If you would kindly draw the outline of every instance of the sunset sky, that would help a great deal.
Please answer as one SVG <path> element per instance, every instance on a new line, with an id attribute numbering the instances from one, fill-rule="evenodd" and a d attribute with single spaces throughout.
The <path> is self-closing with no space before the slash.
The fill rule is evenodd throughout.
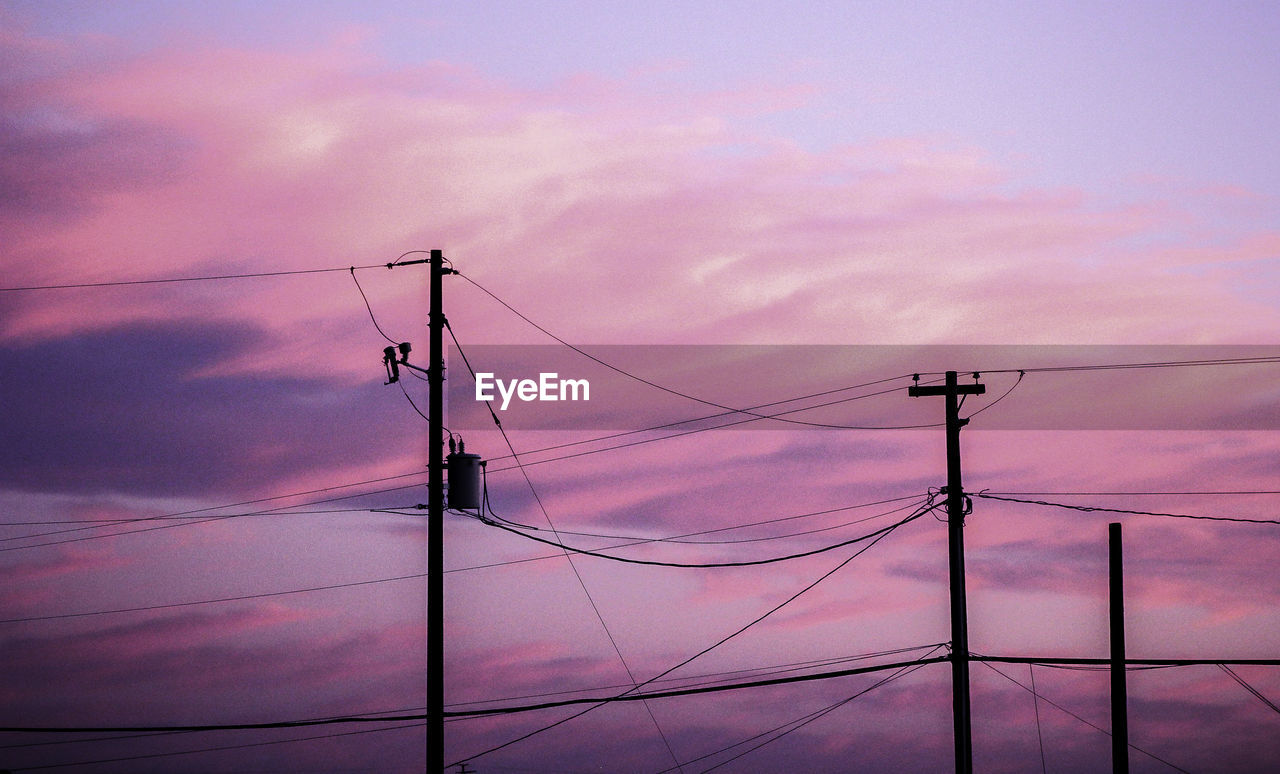
<path id="1" fill-rule="evenodd" d="M 754 561 L 813 551 L 891 527 L 947 482 L 942 428 L 861 429 L 942 422 L 942 400 L 908 398 L 909 374 L 985 370 L 963 437 L 965 490 L 1084 506 L 1265 521 L 1276 519 L 1280 363 L 1080 372 L 1031 371 L 1045 366 L 1280 356 L 1280 6 L 1262 2 L 307 2 L 0 2 L 0 567 L 0 726 L 91 729 L 239 724 L 423 714 L 425 698 L 426 454 L 426 382 L 384 383 L 382 330 L 427 363 L 427 270 L 383 267 L 407 252 L 439 248 L 462 275 L 445 277 L 445 313 L 476 370 L 500 370 L 499 354 L 517 352 L 529 368 L 601 370 L 527 321 L 654 384 L 741 409 L 830 390 L 845 403 L 787 416 L 840 428 L 766 422 L 628 432 L 717 410 L 614 374 L 584 415 L 548 422 L 538 405 L 515 406 L 506 427 L 528 481 L 484 413 L 451 404 L 449 424 L 488 465 L 492 512 L 544 538 L 633 559 L 690 564 Z M 642 691 L 789 676 L 943 655 L 949 638 L 946 527 L 932 511 L 882 536 L 789 561 L 730 568 L 661 567 L 575 557 L 455 512 L 446 516 L 446 701 L 451 712 L 616 694 L 665 672 L 781 605 L 777 611 Z M 1280 525 L 1063 509 L 976 497 L 966 525 L 971 651 L 994 656 L 1107 656 L 1107 522 L 1124 523 L 1128 652 L 1132 658 L 1280 658 Z M 450 720 L 445 758 L 477 772 L 948 771 L 952 764 L 950 669 L 933 663 L 913 669 L 607 705 L 526 738 L 583 706 Z M 424 768 L 424 723 L 407 721 L 181 733 L 0 733 L 0 769 L 105 772 L 415 772 Z M 972 663 L 975 772 L 1106 770 L 1111 726 L 1106 672 Z M 1128 673 L 1133 771 L 1265 772 L 1280 758 L 1280 717 L 1220 668 L 1206 665 Z M 1270 702 L 1280 702 L 1280 667 L 1231 667 Z M 468 378 L 454 349 L 448 378 Z"/>

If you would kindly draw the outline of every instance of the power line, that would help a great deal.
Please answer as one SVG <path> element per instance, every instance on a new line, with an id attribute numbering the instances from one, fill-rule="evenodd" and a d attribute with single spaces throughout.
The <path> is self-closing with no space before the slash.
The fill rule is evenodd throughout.
<path id="1" fill-rule="evenodd" d="M 1036 690 L 1034 672 L 1034 664 L 1028 664 L 1032 695 L 1033 695 L 1033 703 L 1037 737 L 1042 768 L 1042 774 L 1047 774 L 1047 767 L 1040 716 L 1039 709 L 1039 696 Z"/>
<path id="2" fill-rule="evenodd" d="M 272 592 L 266 592 L 185 602 L 161 604 L 93 611 L 4 619 L 0 620 L 0 624 L 19 623 L 125 613 L 148 611 L 209 604 L 232 602 L 338 589 L 425 578 L 425 573 L 350 582 Z"/>
<path id="3" fill-rule="evenodd" d="M 821 403 L 771 414 L 753 414 L 745 418 L 710 427 L 701 427 L 653 438 L 648 438 L 610 446 L 525 462 L 526 467 L 585 456 L 602 452 L 622 449 L 662 441 L 769 419 L 875 396 L 897 392 L 900 386 L 871 393 Z M 563 444 L 525 452 L 526 455 L 558 448 L 589 443 L 632 434 L 647 432 L 673 426 L 742 412 L 725 412 L 696 419 L 683 420 L 640 430 L 627 431 L 597 438 Z M 931 424 L 891 426 L 841 426 L 842 429 L 873 430 L 891 430 L 916 429 L 939 426 L 939 422 Z M 515 465 L 494 469 L 495 473 L 514 469 Z M 508 455 L 493 459 L 507 459 Z M 890 380 L 877 380 L 877 383 Z M 902 376 L 892 380 L 906 378 Z M 938 380 L 930 380 L 927 384 Z M 799 400 L 804 398 L 789 399 Z"/>
<path id="4" fill-rule="evenodd" d="M 640 693 L 631 693 L 607 697 L 568 699 L 529 705 L 445 712 L 449 717 L 476 717 L 503 714 L 510 714 L 585 703 L 596 704 L 618 702 L 645 701 L 658 698 L 667 698 L 830 679 L 947 661 L 949 657 L 926 657 L 910 661 L 898 662 L 799 675 L 761 679 L 726 684 L 686 687 Z M 356 716 L 261 723 L 222 724 L 173 726 L 61 727 L 1 727 L 0 733 L 98 733 L 205 732 L 217 731 L 286 729 L 339 724 L 396 722 L 424 720 L 425 714 L 413 713 L 382 717 Z"/>
<path id="5" fill-rule="evenodd" d="M 357 266 L 266 272 L 246 273 L 134 280 L 127 280 L 81 283 L 53 284 L 0 288 L 0 292 L 10 292 L 114 287 L 140 285 L 255 278 L 259 278 L 349 271 L 360 270 L 375 268 L 390 267 L 389 265 L 375 264 Z"/>
<path id="6" fill-rule="evenodd" d="M 995 399 L 973 412 L 965 418 L 966 423 L 975 416 L 991 408 L 1005 399 L 1019 386 L 1025 376 L 1025 371 L 1019 369 L 1017 380 L 1005 392 Z M 967 395 L 962 397 L 961 404 L 967 396 Z M 974 372 L 976 377 L 978 372 Z"/>
<path id="7" fill-rule="evenodd" d="M 637 685 L 632 671 L 578 569 L 567 549 L 561 545 L 568 563 L 603 630 L 633 686 Z M 562 543 L 551 518 L 529 475 L 522 465 L 512 443 L 493 409 L 491 404 L 485 403 L 513 458 L 520 470 L 538 506 L 556 538 L 554 542 L 546 540 L 549 544 L 556 545 Z M 679 761 L 666 735 L 649 705 L 645 702 L 644 707 L 669 754 L 679 769 Z M 443 318 L 443 322 L 468 369 L 475 379 L 475 374 L 447 318 Z M 488 505 L 487 488 L 484 494 L 484 504 Z"/>
<path id="8" fill-rule="evenodd" d="M 646 544 L 654 542 L 682 542 L 679 538 L 710 534 L 820 515 L 833 512 L 876 505 L 908 499 L 917 499 L 918 495 L 902 497 L 802 514 L 752 522 L 685 533 L 655 539 L 647 538 L 630 543 L 622 543 L 608 547 L 608 550 Z M 444 572 L 460 572 L 519 564 L 528 562 L 559 558 L 564 553 L 558 553 L 490 563 L 450 569 Z M 899 510 L 895 510 L 869 518 L 875 518 Z"/>
<path id="9" fill-rule="evenodd" d="M 1280 707 L 1270 700 L 1222 662 L 1215 665 L 1223 671 L 1248 692 L 1257 698 L 1273 711 L 1280 714 Z"/>
<path id="10" fill-rule="evenodd" d="M 125 524 L 172 519 L 231 508 L 320 493 L 417 476 L 425 475 L 426 471 L 414 471 L 355 482 L 247 500 L 231 503 L 205 507 L 148 517 L 139 517 L 120 520 L 116 523 Z M 387 491 L 393 491 L 399 487 L 375 490 L 356 495 L 324 499 L 316 501 L 251 513 L 234 515 L 256 515 L 278 511 L 292 507 L 301 507 Z M 12 540 L 27 539 L 92 529 L 101 529 L 112 524 L 105 524 L 101 526 L 92 526 L 0 539 L 0 543 Z M 127 533 L 114 533 L 105 537 Z"/>
<path id="11" fill-rule="evenodd" d="M 797 724 L 797 728 L 805 724 L 810 720 L 814 720 L 844 703 L 884 683 L 881 681 L 847 699 L 843 699 L 835 703 L 739 741 L 685 761 L 686 765 L 698 762 L 728 752 L 734 748 L 748 744 L 761 738 L 780 731 L 790 725 Z M 763 745 L 781 738 L 787 732 L 783 732 L 759 745 L 723 762 L 717 766 L 723 765 L 753 751 Z M 673 770 L 669 768 L 660 771 L 655 774 L 666 774 Z M 706 769 L 698 774 L 702 774 L 715 768 Z"/>
<path id="12" fill-rule="evenodd" d="M 393 339 L 382 329 L 375 316 L 369 301 L 355 274 L 354 269 L 351 270 L 351 276 L 365 305 L 372 323 L 380 335 L 392 345 L 397 345 L 400 343 Z M 415 370 L 409 368 L 408 373 L 414 377 L 422 381 L 428 381 L 427 378 L 421 375 Z M 408 400 L 420 416 L 423 416 L 410 397 Z M 387 264 L 387 268 L 392 268 L 395 264 Z M 406 391 L 405 396 L 409 397 Z M 403 385 L 400 389 L 404 390 Z"/>
<path id="13" fill-rule="evenodd" d="M 756 415 L 749 409 L 740 409 L 710 401 L 663 385 L 630 372 L 594 356 L 553 333 L 465 274 L 455 272 L 461 277 L 531 326 L 564 346 L 594 362 L 619 374 L 669 394 L 728 411 L 802 425 L 838 429 L 910 429 L 939 426 L 937 423 L 927 425 L 871 427 L 833 424 L 781 418 L 781 415 L 763 416 Z M 1129 369 L 1196 367 L 1206 366 L 1280 363 L 1280 355 L 1243 358 L 1220 358 L 1196 360 L 1098 364 L 1007 369 L 988 369 L 980 372 L 991 373 L 1019 373 L 1019 379 L 1007 392 L 974 413 L 984 411 L 1008 396 L 1027 373 L 1043 373 Z M 916 376 L 927 374 L 937 375 L 944 372 L 918 372 Z"/>
<path id="14" fill-rule="evenodd" d="M 643 536 L 599 533 L 559 529 L 560 534 L 616 540 L 628 542 L 606 547 L 612 549 L 654 543 L 667 543 L 691 545 L 716 545 L 766 541 L 826 531 L 869 521 L 913 507 L 917 503 L 912 503 L 833 526 L 787 534 L 752 538 L 725 540 L 686 540 L 685 538 L 707 535 L 790 521 L 909 500 L 924 502 L 919 494 L 914 494 L 870 502 L 831 508 L 794 515 L 742 523 L 656 538 Z M 515 522 L 499 516 L 489 508 L 490 515 L 509 525 L 520 528 L 539 531 L 538 527 Z M 475 514 L 459 512 L 472 518 L 477 518 Z"/>
<path id="15" fill-rule="evenodd" d="M 1030 688 L 1014 678 L 995 667 L 986 660 L 982 660 L 983 664 L 998 674 L 1024 690 L 1030 691 L 1039 699 L 1098 731 L 1108 736 L 1113 735 L 1109 731 L 1042 695 L 1035 692 Z M 1184 774 L 1192 774 L 1186 770 L 1147 751 L 1130 742 L 1129 748 L 1141 753 Z"/>
<path id="16" fill-rule="evenodd" d="M 927 663 L 917 663 L 917 665 L 905 667 L 861 690 L 822 709 L 812 712 L 745 740 L 709 753 L 693 760 L 703 760 L 772 733 L 782 732 L 756 745 L 710 767 L 702 770 L 699 774 L 705 774 L 743 757 L 763 747 L 776 741 L 872 691 L 924 667 Z"/>
<path id="17" fill-rule="evenodd" d="M 287 727 L 306 727 L 326 724 L 318 721 L 335 722 L 376 722 L 380 720 L 395 721 L 396 717 L 425 710 L 424 706 L 390 710 L 384 710 L 361 713 L 352 713 L 347 716 L 329 716 L 291 721 L 280 721 L 267 727 L 261 724 L 232 729 L 215 725 L 200 725 L 185 727 L 157 727 L 168 729 L 157 731 L 139 731 L 106 737 L 64 738 L 47 741 L 0 745 L 0 749 L 19 749 L 23 748 L 140 739 L 155 737 L 225 731 L 270 730 L 280 723 L 292 724 Z M 33 727 L 11 732 L 56 735 L 64 737 L 69 734 L 92 733 L 102 733 L 120 729 L 77 727 L 60 728 L 52 727 Z"/>
<path id="18" fill-rule="evenodd" d="M 1231 522 L 1263 524 L 1280 524 L 1280 520 L 1198 515 L 1111 508 L 1099 506 L 1085 506 L 1039 500 L 1034 500 L 991 495 L 984 490 L 973 494 L 974 496 L 989 499 L 1054 507 L 1085 512 L 1105 512 L 1126 514 L 1160 516 L 1178 518 Z"/>
<path id="19" fill-rule="evenodd" d="M 463 273 L 454 272 L 530 325 L 562 345 L 596 363 L 621 375 L 669 394 L 736 414 L 745 414 L 761 419 L 773 419 L 782 422 L 820 428 L 869 430 L 874 429 L 913 429 L 939 426 L 938 423 L 919 425 L 883 427 L 857 426 L 823 423 L 781 418 L 783 414 L 773 415 L 758 415 L 747 409 L 741 409 L 707 400 L 657 383 L 607 362 L 568 342 L 537 323 L 502 299 Z"/>
<path id="20" fill-rule="evenodd" d="M 375 317 L 368 299 L 356 276 L 354 267 L 350 270 L 352 279 L 365 305 L 372 323 L 381 336 L 392 345 L 397 345 L 400 343 L 387 335 L 381 327 Z"/>
<path id="21" fill-rule="evenodd" d="M 888 533 L 886 532 L 859 549 L 813 581 L 762 614 L 708 646 L 681 661 L 642 683 L 639 687 L 648 685 L 672 673 L 731 640 L 737 637 L 791 603 L 830 577 L 877 543 Z M 525 740 L 590 712 L 604 705 L 603 701 L 574 714 L 528 732 L 519 737 L 454 762 L 450 766 L 470 761 Z M 920 510 L 920 515 L 928 512 L 931 507 Z M 620 695 L 627 695 L 633 688 L 629 690 Z"/>
<path id="22" fill-rule="evenodd" d="M 638 429 L 617 432 L 582 440 L 562 443 L 523 452 L 526 457 L 544 452 L 584 445 L 622 437 L 672 428 L 688 424 L 738 415 L 739 411 L 722 411 L 715 413 L 661 424 Z M 693 433 L 726 428 L 792 413 L 802 412 L 846 402 L 898 392 L 900 388 L 895 387 L 870 393 L 808 406 L 762 417 L 754 416 L 720 425 L 697 429 L 638 442 L 645 443 L 679 437 Z M 905 379 L 910 375 L 900 375 L 750 406 L 743 410 L 753 412 L 772 407 Z M 590 452 L 611 450 L 639 444 L 624 444 Z M 509 455 L 490 458 L 490 461 L 508 459 Z M 528 465 L 541 463 L 537 461 L 524 463 Z M 558 457 L 557 460 L 570 457 Z"/>
<path id="23" fill-rule="evenodd" d="M 177 523 L 90 536 L 0 548 L 0 552 L 11 551 L 99 539 L 103 539 L 138 533 L 192 525 L 241 517 L 267 515 L 288 515 L 288 509 L 344 500 L 376 494 L 413 488 L 421 484 L 410 484 L 396 487 L 385 487 L 349 495 L 342 495 L 298 504 L 251 512 L 197 517 Z M 26 539 L 126 524 L 167 520 L 236 506 L 289 498 L 314 493 L 415 476 L 424 475 L 423 471 L 397 475 L 348 484 L 339 485 L 301 492 L 263 498 L 225 505 L 213 506 L 151 517 L 141 517 L 114 524 L 99 524 L 0 539 L 0 542 Z"/>
<path id="24" fill-rule="evenodd" d="M 122 517 L 120 518 L 102 518 L 0 522 L 0 527 L 29 526 L 42 526 L 66 524 L 102 524 L 108 526 L 138 522 L 139 517 Z M 382 513 L 385 509 L 363 508 L 339 508 L 335 509 L 311 510 L 290 510 L 274 509 L 234 514 L 236 516 L 279 515 L 285 516 L 300 515 L 314 515 L 369 512 Z M 178 521 L 197 520 L 205 517 L 190 515 L 169 515 L 165 516 L 145 517 L 151 520 L 157 521 L 170 520 Z M 290 509 L 303 507 L 299 506 L 283 506 Z M 409 507 L 413 506 L 396 506 L 396 508 Z"/>
<path id="25" fill-rule="evenodd" d="M 1183 658 L 1147 659 L 1125 658 L 1126 669 L 1136 669 L 1144 667 L 1157 667 L 1161 668 L 1221 664 L 1263 666 L 1280 666 L 1280 659 L 1232 659 L 1210 658 Z M 971 653 L 970 660 L 1001 663 L 1022 664 L 1030 663 L 1044 667 L 1067 666 L 1083 667 L 1087 666 L 1106 667 L 1113 662 L 1108 658 L 1064 657 L 1032 657 L 996 656 Z"/>
<path id="26" fill-rule="evenodd" d="M 874 537 L 886 534 L 894 529 L 918 518 L 928 511 L 921 511 L 888 526 L 864 535 L 807 551 L 763 559 L 729 562 L 687 563 L 669 562 L 621 557 L 566 545 L 560 542 L 550 540 L 526 533 L 502 523 L 489 520 L 484 521 L 487 525 L 522 536 L 527 539 L 576 553 L 631 564 L 680 568 L 721 568 L 755 566 L 780 562 L 811 556 L 855 544 Z"/>
<path id="27" fill-rule="evenodd" d="M 651 539 L 618 537 L 613 539 L 631 540 L 635 541 L 625 545 L 636 545 L 654 542 L 660 542 L 683 545 L 727 545 L 763 542 L 815 534 L 840 529 L 880 518 L 912 508 L 917 503 L 910 503 L 868 516 L 838 524 L 793 532 L 750 538 L 724 539 L 719 540 Z M 565 530 L 562 534 L 610 538 L 614 536 L 589 533 L 578 533 Z M 719 528 L 713 531 L 722 531 L 726 529 L 739 529 L 743 527 Z M 606 547 L 610 549 L 622 547 L 620 544 Z"/>
<path id="28" fill-rule="evenodd" d="M 142 734 L 128 734 L 99 737 L 92 737 L 73 739 L 58 739 L 42 741 L 0 745 L 0 749 L 22 749 L 36 747 L 63 746 L 73 744 L 142 739 L 153 737 L 158 737 L 188 734 L 196 732 L 174 731 L 168 732 L 158 732 Z"/>
<path id="29" fill-rule="evenodd" d="M 408 575 L 277 591 L 191 601 L 112 609 L 4 619 L 0 619 L 0 624 L 20 623 L 147 611 L 208 604 L 213 604 L 362 586 L 424 578 L 426 573 Z M 717 532 L 800 518 L 890 502 L 908 498 L 894 498 L 889 500 L 850 506 L 749 524 L 718 528 L 688 534 L 693 535 Z M 283 512 L 278 515 L 290 515 L 302 513 L 319 513 L 372 512 L 397 513 L 393 510 L 361 509 L 335 509 L 323 511 L 299 511 Z M 629 545 L 663 541 L 680 542 L 672 538 L 658 538 L 638 541 Z M 893 510 L 848 524 L 880 517 L 902 509 Z M 262 515 L 264 511 L 257 514 L 238 514 L 233 516 L 252 515 Z M 471 568 L 458 568 L 448 572 L 455 572 Z M 168 518 L 201 518 L 173 516 Z M 540 558 L 554 558 L 562 554 Z M 580 534 L 566 531 L 562 534 Z M 775 539 L 771 537 L 756 540 Z"/>
<path id="30" fill-rule="evenodd" d="M 989 495 L 1052 496 L 1230 496 L 1257 495 L 1273 495 L 1280 494 L 1280 490 L 1195 490 L 1181 491 L 996 491 L 988 489 L 983 489 Z"/>
<path id="31" fill-rule="evenodd" d="M 14 749 L 30 747 L 134 739 L 173 735 L 234 730 L 258 730 L 288 727 L 298 727 L 349 722 L 395 722 L 402 718 L 418 718 L 422 716 L 405 714 L 422 708 L 381 711 L 342 717 L 315 718 L 264 724 L 205 725 L 179 727 L 64 727 L 28 727 L 6 730 L 13 733 L 41 733 L 56 734 L 130 732 L 125 735 L 82 739 L 64 739 L 53 741 L 0 745 L 0 749 Z M 729 676 L 755 672 L 757 678 L 821 666 L 860 661 L 925 649 L 936 650 L 942 644 L 914 646 L 848 656 L 834 657 L 784 664 L 703 674 L 686 678 L 667 678 L 660 682 L 669 682 L 677 679 L 700 681 L 681 686 L 686 688 L 733 681 Z M 455 707 L 504 701 L 516 701 L 540 697 L 614 689 L 627 686 L 610 685 L 537 694 L 497 698 L 452 704 L 447 706 Z M 388 716 L 379 719 L 373 715 Z"/>
<path id="32" fill-rule="evenodd" d="M 429 418 L 420 410 L 404 386 L 402 381 L 397 381 L 396 383 L 400 388 L 406 399 L 415 412 L 423 419 L 429 422 Z M 449 429 L 443 428 L 447 431 Z"/>
<path id="33" fill-rule="evenodd" d="M 254 514 L 231 514 L 216 516 L 204 517 L 192 520 L 105 534 L 88 536 L 23 545 L 0 548 L 0 552 L 12 551 L 100 539 L 188 526 L 244 516 Z M 71 532 L 99 527 L 83 527 L 74 529 L 60 530 L 54 532 Z M 4 540 L 14 540 L 29 539 L 38 535 L 5 538 Z M 144 522 L 150 519 L 139 519 Z"/>
<path id="34" fill-rule="evenodd" d="M 798 675 L 751 680 L 724 684 L 674 688 L 643 693 L 631 693 L 605 697 L 566 699 L 544 703 L 446 712 L 450 717 L 476 717 L 519 713 L 576 704 L 644 701 L 656 698 L 669 698 L 830 679 L 889 670 L 903 667 L 948 661 L 947 655 L 912 660 Z M 230 724 L 68 727 L 40 727 L 16 726 L 0 727 L 0 733 L 113 733 L 202 732 L 248 730 L 273 730 L 359 723 L 389 723 L 424 720 L 426 716 L 422 712 L 373 717 L 368 715 L 331 717 L 256 723 L 234 723 Z"/>
<path id="35" fill-rule="evenodd" d="M 1017 369 L 983 369 L 979 372 L 988 374 L 1021 372 L 1032 373 L 1043 373 L 1140 369 L 1177 368 L 1231 365 L 1244 365 L 1280 363 L 1280 355 L 1239 358 L 1220 358 L 1193 360 L 1076 365 L 1064 366 L 1032 367 Z M 920 372 L 923 373 L 941 373 L 939 372 Z"/>
<path id="36" fill-rule="evenodd" d="M 682 681 L 685 688 L 733 681 L 748 673 L 756 678 L 799 671 L 809 669 L 891 656 L 923 650 L 935 650 L 946 643 L 930 643 L 930 644 L 898 648 L 849 656 L 841 656 L 700 674 L 683 677 L 670 677 L 656 678 L 648 683 L 669 683 Z M 629 688 L 628 684 L 614 684 L 589 687 L 451 703 L 446 706 L 454 708 L 503 702 L 525 701 L 533 699 Z"/>
<path id="37" fill-rule="evenodd" d="M 409 728 L 417 728 L 426 724 L 419 722 L 381 728 L 364 729 L 305 737 L 210 747 L 188 750 L 157 753 L 65 763 L 17 767 L 12 771 L 27 771 L 86 766 L 91 765 L 197 754 L 213 752 L 301 742 L 371 733 L 383 732 Z"/>
<path id="38" fill-rule="evenodd" d="M 763 679 L 729 684 L 672 689 L 634 694 L 621 694 L 609 697 L 568 699 L 532 704 L 486 709 L 445 712 L 448 717 L 472 717 L 513 714 L 574 705 L 642 701 L 660 698 L 667 698 L 823 680 L 895 669 L 902 667 L 946 662 L 950 660 L 950 656 L 940 656 L 909 661 L 784 677 Z"/>
<path id="39" fill-rule="evenodd" d="M 1087 665 L 1074 665 L 1054 663 L 1047 663 L 1034 659 L 1021 659 L 1018 663 L 1025 663 L 1044 668 L 1068 671 L 1110 672 L 1112 668 L 1108 659 L 1106 665 L 1091 666 Z M 1123 667 L 1126 672 L 1148 671 L 1177 668 L 1178 664 L 1163 663 L 1156 665 L 1144 665 L 1140 666 L 1127 664 Z M 988 660 L 995 660 L 1006 661 L 1005 659 L 984 659 Z"/>
<path id="40" fill-rule="evenodd" d="M 606 697 L 590 697 L 501 707 L 451 711 L 447 716 L 460 718 L 511 714 L 585 703 L 597 704 L 685 696 L 828 679 L 948 661 L 950 656 L 931 657 L 927 653 L 919 659 L 782 677 L 749 680 L 722 684 L 686 686 L 637 694 L 630 693 Z M 0 733 L 183 733 L 240 730 L 269 730 L 356 723 L 398 722 L 424 719 L 426 715 L 418 713 L 390 714 L 399 710 L 365 714 L 255 723 L 185 725 L 40 727 L 24 726 L 0 727 Z M 935 652 L 940 645 L 936 643 L 855 656 L 796 663 L 805 664 L 860 660 L 927 648 Z M 972 660 L 979 661 L 1028 692 L 1033 690 L 990 664 L 999 661 L 1040 664 L 1040 660 L 974 655 Z M 1156 662 L 1169 665 L 1192 664 L 1218 666 L 1237 678 L 1234 672 L 1226 668 L 1226 663 L 1255 663 L 1261 660 L 1230 661 L 1171 659 Z M 1037 692 L 1038 698 L 1103 733 L 1110 733 Z M 770 612 L 776 611 L 830 575 L 828 573 Z M 1046 662 L 1082 661 L 1106 663 L 1108 659 L 1055 659 Z M 691 658 L 641 685 L 652 683 L 692 660 Z M 1140 753 L 1151 754 L 1134 746 Z"/>
<path id="41" fill-rule="evenodd" d="M 140 733 L 163 732 L 199 732 L 284 729 L 343 724 L 361 723 L 394 722 L 425 719 L 425 714 L 414 713 L 382 717 L 360 716 L 347 716 L 253 723 L 133 726 L 61 727 L 0 727 L 0 733 Z"/>

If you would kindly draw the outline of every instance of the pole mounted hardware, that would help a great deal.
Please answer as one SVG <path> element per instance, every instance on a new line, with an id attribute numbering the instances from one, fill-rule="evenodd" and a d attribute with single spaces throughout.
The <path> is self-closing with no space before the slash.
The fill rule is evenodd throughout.
<path id="1" fill-rule="evenodd" d="M 395 383 L 399 380 L 399 367 L 402 366 L 431 376 L 431 370 L 409 363 L 409 354 L 412 350 L 411 343 L 403 342 L 395 346 L 388 346 L 383 349 L 384 356 L 383 360 L 388 379 L 383 385 L 389 385 Z"/>
<path id="2" fill-rule="evenodd" d="M 398 362 L 396 356 L 396 347 L 389 346 L 383 349 L 384 355 L 383 362 L 386 369 L 387 376 L 387 380 L 383 385 L 389 385 L 398 382 L 399 378 L 399 373 Z"/>

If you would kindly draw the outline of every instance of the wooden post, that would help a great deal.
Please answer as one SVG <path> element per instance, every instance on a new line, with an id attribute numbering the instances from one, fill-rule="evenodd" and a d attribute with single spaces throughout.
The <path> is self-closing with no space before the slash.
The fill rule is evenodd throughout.
<path id="1" fill-rule="evenodd" d="M 427 670 L 427 710 L 426 771 L 430 773 L 444 772 L 444 712 L 444 630 L 443 553 L 444 475 L 443 385 L 444 379 L 442 281 L 444 271 L 442 250 L 430 250 L 430 295 L 428 384 L 429 388 L 429 449 L 426 628 Z"/>
<path id="2" fill-rule="evenodd" d="M 1121 523 L 1110 523 L 1108 531 L 1109 541 L 1109 629 L 1113 774 L 1129 774 L 1127 707 L 1127 690 L 1125 666 L 1125 644 Z"/>
<path id="3" fill-rule="evenodd" d="M 955 771 L 959 774 L 972 774 L 972 746 L 970 704 L 969 661 L 963 539 L 964 498 L 962 484 L 959 435 L 961 429 L 969 420 L 959 418 L 959 396 L 966 394 L 984 394 L 985 386 L 981 384 L 958 386 L 956 371 L 946 371 L 944 386 L 911 386 L 908 394 L 914 397 L 943 395 L 946 401 L 947 464 L 948 468 L 947 489 L 950 603 L 951 611 L 951 653 L 953 688 L 953 730 L 955 750 Z"/>

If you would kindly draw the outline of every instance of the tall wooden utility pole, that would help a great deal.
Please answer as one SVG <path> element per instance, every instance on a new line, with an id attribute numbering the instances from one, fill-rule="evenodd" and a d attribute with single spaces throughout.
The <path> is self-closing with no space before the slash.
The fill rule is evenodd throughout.
<path id="1" fill-rule="evenodd" d="M 444 749 L 444 631 L 443 555 L 444 469 L 443 384 L 444 380 L 442 276 L 453 271 L 444 269 L 442 251 L 432 249 L 430 253 L 430 277 L 429 358 L 428 379 L 430 399 L 428 412 L 429 426 L 429 475 L 426 620 L 427 650 L 427 729 L 426 772 L 431 773 L 443 772 L 445 768 Z"/>
<path id="2" fill-rule="evenodd" d="M 946 371 L 944 386 L 909 386 L 909 396 L 945 396 L 948 476 L 946 491 L 947 496 L 951 625 L 951 654 L 953 685 L 953 727 L 955 750 L 955 770 L 957 774 L 972 774 L 972 745 L 970 712 L 969 659 L 963 542 L 963 521 L 965 506 L 961 475 L 959 431 L 969 420 L 959 418 L 959 395 L 985 394 L 985 385 L 978 383 L 961 386 L 957 384 L 957 371 Z"/>
<path id="3" fill-rule="evenodd" d="M 1110 523 L 1108 531 L 1109 543 L 1109 625 L 1113 774 L 1129 774 L 1127 709 L 1127 690 L 1125 664 L 1125 646 L 1121 523 Z"/>
<path id="4" fill-rule="evenodd" d="M 425 769 L 428 774 L 444 772 L 444 663 L 443 522 L 445 501 L 444 490 L 444 474 L 446 467 L 444 456 L 443 386 L 444 374 L 443 330 L 446 324 L 442 302 L 442 277 L 457 272 L 444 266 L 443 251 L 433 248 L 428 259 L 401 261 L 388 264 L 387 268 L 423 264 L 430 264 L 429 359 L 426 370 L 408 363 L 409 344 L 399 344 L 400 360 L 396 360 L 396 346 L 385 349 L 389 383 L 397 381 L 399 366 L 426 372 L 429 390 L 428 423 L 428 524 L 427 547 L 426 653 L 427 725 Z"/>

